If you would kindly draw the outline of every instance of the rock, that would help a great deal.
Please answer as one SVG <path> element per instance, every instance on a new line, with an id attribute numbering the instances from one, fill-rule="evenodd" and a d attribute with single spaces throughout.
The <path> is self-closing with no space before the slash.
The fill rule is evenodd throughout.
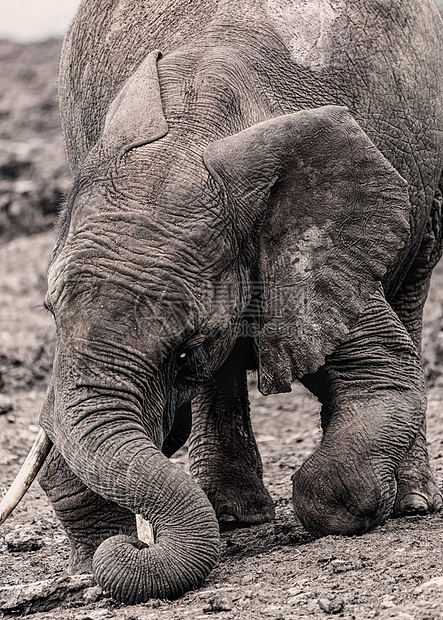
<path id="1" fill-rule="evenodd" d="M 111 612 L 109 610 L 105 609 L 99 609 L 97 610 L 90 611 L 85 615 L 86 614 L 75 616 L 76 620 L 101 620 L 104 618 L 110 617 L 111 616 Z"/>
<path id="2" fill-rule="evenodd" d="M 343 611 L 345 604 L 343 599 L 339 596 L 329 597 L 324 595 L 319 597 L 317 602 L 321 610 L 329 614 L 337 614 Z"/>
<path id="3" fill-rule="evenodd" d="M 10 552 L 26 552 L 39 550 L 43 545 L 42 537 L 30 528 L 25 528 L 17 526 L 14 530 L 5 536 L 5 541 L 7 545 L 7 550 Z"/>
<path id="4" fill-rule="evenodd" d="M 227 600 L 218 595 L 217 595 L 212 598 L 208 600 L 208 604 L 203 608 L 203 613 L 217 613 L 225 611 L 231 611 L 232 607 Z"/>
<path id="5" fill-rule="evenodd" d="M 11 401 L 5 396 L 1 394 L 0 395 L 0 415 L 3 415 L 8 413 L 13 410 L 13 405 Z"/>
<path id="6" fill-rule="evenodd" d="M 287 604 L 291 606 L 297 606 L 305 599 L 309 598 L 313 595 L 312 594 L 310 591 L 300 592 L 298 594 L 291 596 L 287 599 Z"/>
<path id="7" fill-rule="evenodd" d="M 331 566 L 334 573 L 338 574 L 347 572 L 361 568 L 361 561 L 353 561 L 349 560 L 347 561 L 340 559 L 335 559 L 331 561 Z"/>
<path id="8" fill-rule="evenodd" d="M 423 583 L 414 590 L 414 594 L 421 594 L 427 592 L 431 592 L 435 591 L 437 592 L 441 592 L 443 588 L 443 576 L 435 577 L 428 581 Z"/>
<path id="9" fill-rule="evenodd" d="M 103 592 L 100 586 L 96 586 L 94 587 L 90 587 L 85 589 L 83 593 L 83 600 L 85 604 L 88 604 L 98 602 L 103 596 Z"/>
<path id="10" fill-rule="evenodd" d="M 86 591 L 90 596 L 90 589 L 97 586 L 92 575 L 76 575 L 74 576 L 60 577 L 31 583 L 0 588 L 0 611 L 17 614 L 18 613 L 31 613 L 48 611 L 62 603 L 72 602 L 76 601 L 81 602 L 85 602 L 84 597 Z M 91 602 L 87 598 L 87 602 Z"/>
<path id="11" fill-rule="evenodd" d="M 29 179 L 21 179 L 16 181 L 14 185 L 14 191 L 19 194 L 25 194 L 30 195 L 37 191 L 37 184 L 33 181 Z"/>

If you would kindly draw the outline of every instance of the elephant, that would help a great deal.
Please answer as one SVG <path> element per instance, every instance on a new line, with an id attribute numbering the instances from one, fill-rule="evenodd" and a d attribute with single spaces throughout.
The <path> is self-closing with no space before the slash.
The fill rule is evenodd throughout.
<path id="1" fill-rule="evenodd" d="M 439 510 L 443 498 L 430 469 L 426 446 L 426 396 L 420 358 L 422 315 L 432 270 L 442 254 L 443 86 L 442 21 L 432 0 L 308 0 L 83 0 L 62 45 L 59 86 L 62 127 L 73 183 L 59 220 L 57 239 L 48 270 L 47 309 L 54 315 L 57 337 L 53 374 L 39 418 L 48 454 L 39 478 L 71 542 L 70 572 L 93 572 L 99 584 L 117 600 L 131 605 L 155 597 L 172 599 L 201 584 L 218 560 L 219 527 L 263 523 L 275 518 L 273 502 L 263 483 L 263 466 L 252 432 L 247 389 L 247 371 L 255 370 L 262 395 L 289 392 L 294 381 L 302 382 L 321 402 L 322 443 L 293 475 L 293 509 L 305 528 L 316 536 L 361 534 L 383 523 L 390 516 Z M 189 439 L 190 477 L 168 460 Z M 152 523 L 154 542 L 148 545 L 137 538 L 136 513 Z"/>

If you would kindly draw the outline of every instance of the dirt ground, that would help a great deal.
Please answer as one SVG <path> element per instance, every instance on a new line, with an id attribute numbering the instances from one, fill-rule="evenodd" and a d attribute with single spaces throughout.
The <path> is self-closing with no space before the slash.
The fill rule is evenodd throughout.
<path id="1" fill-rule="evenodd" d="M 254 430 L 263 458 L 265 482 L 276 505 L 276 519 L 274 523 L 222 533 L 221 560 L 200 590 L 189 593 L 174 603 L 157 601 L 127 608 L 102 597 L 90 587 L 87 598 L 61 602 L 53 610 L 35 612 L 33 619 L 173 619 L 218 617 L 222 619 L 273 619 L 320 618 L 330 614 L 347 619 L 387 618 L 432 620 L 443 617 L 443 514 L 392 520 L 368 534 L 350 538 L 331 536 L 316 540 L 306 533 L 293 515 L 290 498 L 292 474 L 315 447 L 320 438 L 318 402 L 298 384 L 290 394 L 262 398 L 250 376 Z M 51 317 L 41 307 L 45 291 L 45 268 L 53 244 L 54 194 L 45 195 L 39 170 L 60 195 L 67 184 L 54 101 L 57 59 L 60 42 L 54 41 L 30 47 L 0 42 L 0 74 L 10 81 L 0 96 L 0 498 L 11 483 L 38 430 L 38 415 L 51 367 L 54 333 Z M 68 542 L 41 488 L 35 482 L 29 493 L 0 531 L 0 604 L 6 587 L 60 578 L 67 574 Z M 424 361 L 429 390 L 428 420 L 430 458 L 439 483 L 443 487 L 443 416 L 441 412 L 443 390 L 443 265 L 436 270 L 426 310 Z M 172 458 L 186 468 L 186 448 Z M 31 604 L 23 604 L 23 611 L 39 609 Z"/>

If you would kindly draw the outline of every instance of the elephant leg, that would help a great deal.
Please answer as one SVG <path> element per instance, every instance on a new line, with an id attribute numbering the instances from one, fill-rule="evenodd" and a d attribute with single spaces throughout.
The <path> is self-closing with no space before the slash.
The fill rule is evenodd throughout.
<path id="1" fill-rule="evenodd" d="M 425 233 L 418 253 L 399 289 L 391 302 L 393 308 L 408 331 L 420 355 L 421 352 L 422 336 L 423 310 L 428 293 L 432 270 L 441 258 L 442 252 L 442 198 L 443 180 L 440 180 L 440 186 L 435 195 L 432 209 Z M 397 470 L 397 480 L 398 488 L 396 502 L 394 508 L 394 515 L 399 516 L 407 514 L 424 514 L 435 511 L 440 510 L 442 506 L 442 494 L 437 484 L 429 463 L 426 436 L 426 419 L 423 424 L 412 447 L 400 464 Z"/>
<path id="2" fill-rule="evenodd" d="M 307 529 L 317 535 L 340 534 L 360 534 L 382 523 L 391 513 L 396 497 L 396 469 L 411 446 L 424 418 L 425 410 L 425 395 L 423 377 L 417 352 L 406 330 L 380 292 L 371 299 L 346 341 L 331 355 L 326 358 L 325 366 L 318 372 L 302 379 L 306 386 L 318 396 L 323 405 L 322 412 L 323 439 L 319 447 L 293 476 L 293 499 L 295 512 Z"/>
<path id="3" fill-rule="evenodd" d="M 53 447 L 40 472 L 38 480 L 40 485 L 47 495 L 69 538 L 71 550 L 68 570 L 70 574 L 92 573 L 92 558 L 97 547 L 106 539 L 113 535 L 122 534 L 137 536 L 135 516 L 129 511 L 110 501 L 105 500 L 85 486 L 71 471 L 58 451 Z"/>
<path id="4" fill-rule="evenodd" d="M 219 522 L 231 527 L 236 523 L 256 524 L 271 521 L 274 517 L 274 509 L 272 500 L 263 483 L 261 458 L 252 431 L 247 387 L 246 370 L 237 347 L 215 375 L 212 383 L 192 401 L 193 420 L 189 452 L 191 473 L 206 493 L 214 508 Z"/>
<path id="5" fill-rule="evenodd" d="M 441 510 L 443 503 L 442 493 L 439 488 L 430 467 L 426 439 L 426 422 L 421 428 L 412 447 L 397 469 L 397 497 L 393 512 L 394 516 L 417 514 L 423 514 Z"/>
<path id="6" fill-rule="evenodd" d="M 442 496 L 430 466 L 426 438 L 426 419 L 425 419 L 411 448 L 399 465 L 397 471 L 397 496 L 393 512 L 394 516 L 421 514 L 440 510 L 442 506 Z M 431 272 L 421 281 L 410 282 L 410 275 L 405 282 L 396 297 L 393 307 L 407 329 L 419 353 L 421 349 L 423 309 L 428 290 Z"/>

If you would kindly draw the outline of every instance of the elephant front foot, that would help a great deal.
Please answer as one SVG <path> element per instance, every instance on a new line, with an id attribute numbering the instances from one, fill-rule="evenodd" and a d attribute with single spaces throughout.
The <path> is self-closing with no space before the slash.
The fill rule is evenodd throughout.
<path id="1" fill-rule="evenodd" d="M 208 497 L 214 509 L 221 528 L 226 529 L 269 522 L 275 518 L 275 514 L 273 502 L 260 477 L 252 472 L 250 476 L 240 476 L 227 472 L 224 476 L 211 479 L 207 476 L 196 476 L 197 481 Z"/>
<path id="2" fill-rule="evenodd" d="M 347 449 L 334 452 L 320 449 L 310 457 L 293 476 L 293 504 L 296 515 L 307 530 L 315 536 L 338 535 L 360 535 L 380 525 L 389 517 L 395 500 L 396 490 L 394 467 L 386 468 L 372 462 L 368 454 L 351 451 L 348 444 Z"/>

